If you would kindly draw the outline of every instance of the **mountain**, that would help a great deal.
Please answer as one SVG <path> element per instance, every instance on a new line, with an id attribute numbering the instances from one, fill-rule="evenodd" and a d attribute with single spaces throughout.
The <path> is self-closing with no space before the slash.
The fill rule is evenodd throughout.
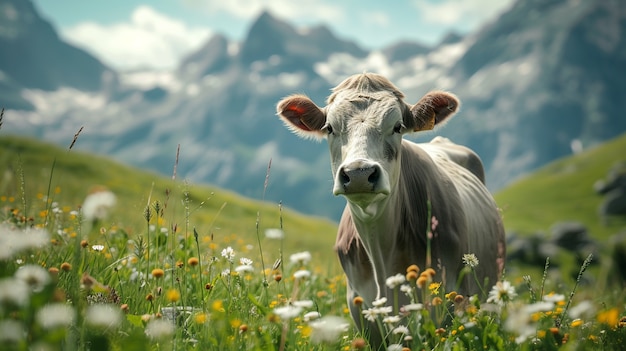
<path id="1" fill-rule="evenodd" d="M 471 145 L 478 150 L 487 166 L 488 180 L 495 187 L 501 187 L 513 178 L 572 152 L 572 143 L 589 147 L 614 137 L 626 130 L 626 100 L 622 98 L 626 93 L 626 82 L 618 72 L 626 72 L 626 3 L 622 1 L 588 1 L 535 0 L 516 2 L 510 10 L 476 34 L 474 42 L 448 73 L 457 83 L 454 89 L 464 103 L 462 122 L 449 134 L 457 141 Z"/>
<path id="2" fill-rule="evenodd" d="M 114 75 L 119 84 L 107 84 L 97 78 L 110 69 L 93 63 L 99 60 L 60 41 L 49 23 L 39 17 L 29 1 L 9 2 L 18 13 L 31 14 L 28 32 L 56 40 L 18 41 L 24 47 L 41 52 L 44 41 L 49 52 L 81 52 L 87 65 L 73 65 L 91 85 L 51 75 L 66 68 L 54 60 L 49 64 L 27 62 L 32 69 L 43 70 L 42 77 L 51 77 L 47 88 L 32 89 L 9 61 L 0 61 L 2 97 L 8 100 L 3 130 L 67 144 L 81 125 L 85 127 L 75 147 L 110 155 L 132 165 L 172 174 L 179 145 L 178 175 L 195 182 L 204 182 L 231 189 L 246 196 L 283 203 L 304 212 L 338 219 L 345 200 L 331 196 L 332 181 L 326 144 L 298 140 L 275 117 L 275 103 L 281 98 L 292 93 L 305 93 L 322 106 L 331 88 L 349 75 L 369 71 L 387 75 L 405 94 L 410 104 L 435 87 L 455 92 L 462 101 L 461 112 L 450 123 L 434 132 L 409 137 L 424 142 L 439 134 L 476 149 L 486 166 L 488 186 L 494 191 L 523 175 L 555 159 L 592 146 L 626 131 L 625 106 L 626 83 L 618 72 L 626 72 L 626 2 L 609 0 L 521 0 L 476 32 L 462 37 L 453 33 L 432 48 L 412 42 L 395 43 L 383 49 L 367 52 L 354 43 L 336 37 L 329 27 L 297 28 L 267 12 L 260 13 L 242 42 L 234 42 L 219 33 L 190 55 L 172 72 L 127 72 Z M 17 95 L 30 109 L 10 104 Z"/>
<path id="3" fill-rule="evenodd" d="M 110 84 L 116 80 L 116 73 L 98 60 L 84 51 L 66 43 L 60 39 L 52 26 L 46 21 L 42 19 L 30 1 L 16 0 L 3 0 L 0 4 L 0 46 L 2 50 L 0 54 L 0 92 L 4 96 L 9 96 L 3 100 L 4 108 L 16 108 L 23 109 L 34 108 L 19 93 L 23 88 L 51 91 L 63 87 L 70 87 L 81 90 L 92 91 L 102 89 L 105 83 Z"/>

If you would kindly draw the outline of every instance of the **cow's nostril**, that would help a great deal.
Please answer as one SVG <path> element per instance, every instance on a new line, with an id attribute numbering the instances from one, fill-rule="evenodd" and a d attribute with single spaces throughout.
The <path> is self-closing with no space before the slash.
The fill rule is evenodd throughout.
<path id="1" fill-rule="evenodd" d="M 344 186 L 348 183 L 350 182 L 350 178 L 343 168 L 342 168 L 339 173 L 339 175 L 341 182 Z"/>
<path id="2" fill-rule="evenodd" d="M 372 167 L 373 169 L 372 173 L 369 175 L 368 180 L 371 184 L 377 184 L 380 177 L 380 172 L 378 168 L 379 167 Z"/>

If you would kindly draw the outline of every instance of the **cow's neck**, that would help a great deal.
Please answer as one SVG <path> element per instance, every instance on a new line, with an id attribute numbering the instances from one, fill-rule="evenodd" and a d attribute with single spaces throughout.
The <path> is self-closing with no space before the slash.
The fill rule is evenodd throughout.
<path id="1" fill-rule="evenodd" d="M 400 196 L 394 195 L 402 192 L 394 192 L 386 198 L 376 203 L 376 207 L 371 206 L 364 209 L 353 203 L 349 203 L 353 221 L 365 250 L 371 262 L 375 280 L 377 284 L 377 290 L 376 299 L 386 295 L 385 281 L 388 277 L 399 273 L 403 273 L 407 266 L 411 264 L 409 256 L 412 256 L 412 249 L 408 247 L 402 247 L 401 236 L 406 219 L 401 215 L 405 212 L 399 209 L 408 204 L 403 204 Z"/>

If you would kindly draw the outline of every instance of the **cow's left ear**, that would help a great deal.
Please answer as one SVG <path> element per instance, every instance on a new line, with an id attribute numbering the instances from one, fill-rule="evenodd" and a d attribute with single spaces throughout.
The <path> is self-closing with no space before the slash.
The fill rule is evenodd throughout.
<path id="1" fill-rule="evenodd" d="M 453 94 L 441 91 L 433 91 L 424 96 L 419 102 L 410 108 L 410 117 L 412 120 L 408 123 L 405 122 L 408 128 L 409 125 L 413 126 L 413 131 L 433 130 L 436 125 L 444 124 L 457 110 L 460 105 L 459 100 Z"/>
<path id="2" fill-rule="evenodd" d="M 305 137 L 310 137 L 318 139 L 322 138 L 326 135 L 322 130 L 326 122 L 326 116 L 324 110 L 320 108 L 311 100 L 307 96 L 301 95 L 293 95 L 285 98 L 278 103 L 277 108 L 277 114 L 282 119 L 286 126 L 300 136 Z"/>

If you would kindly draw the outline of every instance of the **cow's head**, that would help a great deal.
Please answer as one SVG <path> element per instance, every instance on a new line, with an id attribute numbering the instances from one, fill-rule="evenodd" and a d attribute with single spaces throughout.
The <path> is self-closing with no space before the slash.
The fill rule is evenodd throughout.
<path id="1" fill-rule="evenodd" d="M 349 202 L 365 209 L 379 200 L 387 197 L 395 187 L 399 179 L 401 142 L 402 135 L 406 133 L 432 129 L 443 122 L 456 111 L 459 103 L 455 96 L 444 92 L 430 92 L 414 105 L 406 104 L 403 100 L 403 94 L 390 82 L 380 75 L 365 73 L 350 77 L 333 89 L 333 93 L 328 98 L 326 107 L 321 108 L 304 95 L 289 96 L 278 103 L 277 110 L 280 117 L 290 129 L 300 136 L 315 139 L 327 138 L 331 156 L 331 165 L 334 178 L 333 194 L 346 196 Z"/>

